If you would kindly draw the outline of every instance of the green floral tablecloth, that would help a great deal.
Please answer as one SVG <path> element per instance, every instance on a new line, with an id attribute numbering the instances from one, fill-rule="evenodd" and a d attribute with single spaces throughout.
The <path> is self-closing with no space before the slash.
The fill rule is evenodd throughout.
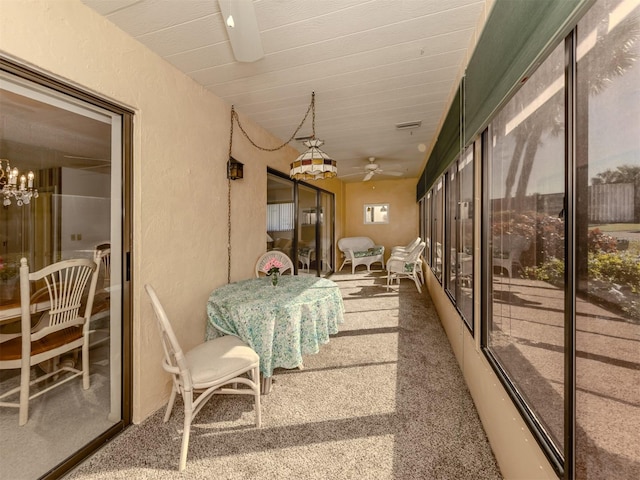
<path id="1" fill-rule="evenodd" d="M 207 305 L 208 319 L 206 329 L 206 340 L 227 334 L 237 335 L 253 348 L 260 357 L 260 370 L 265 377 L 271 377 L 275 368 L 295 368 L 302 364 L 302 356 L 317 353 L 320 345 L 328 343 L 330 334 L 338 333 L 338 325 L 344 322 L 344 307 L 340 290 L 335 282 L 319 277 L 283 275 L 279 279 L 278 285 L 274 287 L 268 277 L 250 279 L 226 285 L 211 292 Z"/>

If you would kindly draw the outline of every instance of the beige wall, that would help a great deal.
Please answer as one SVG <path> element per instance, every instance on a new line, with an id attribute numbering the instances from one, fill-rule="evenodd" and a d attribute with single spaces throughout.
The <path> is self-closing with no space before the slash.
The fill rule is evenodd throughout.
<path id="1" fill-rule="evenodd" d="M 148 282 L 156 287 L 185 349 L 203 341 L 206 298 L 211 290 L 227 281 L 227 182 L 225 174 L 229 131 L 229 107 L 77 0 L 0 0 L 0 54 L 134 110 L 133 274 L 134 374 L 133 397 L 134 422 L 138 422 L 166 403 L 169 379 L 160 366 L 161 353 L 151 309 L 141 287 Z M 477 337 L 470 336 L 434 277 L 428 274 L 429 286 L 505 478 L 556 478 L 480 351 Z M 336 237 L 366 235 L 387 247 L 408 242 L 417 235 L 418 208 L 415 202 L 415 179 L 345 184 L 337 180 L 317 182 L 320 187 L 336 193 Z M 245 179 L 232 182 L 232 281 L 252 276 L 254 259 L 263 251 L 266 196 L 266 165 L 287 173 L 289 162 L 298 154 L 292 149 L 271 153 L 255 150 L 241 136 L 235 135 L 233 155 L 245 164 Z M 362 210 L 364 203 L 390 203 L 391 224 L 364 226 Z M 252 138 L 261 145 L 274 146 L 281 142 L 248 121 L 242 121 Z"/>
<path id="2" fill-rule="evenodd" d="M 133 402 L 134 422 L 139 422 L 166 402 L 169 390 L 169 378 L 161 368 L 161 350 L 151 308 L 142 288 L 145 283 L 153 284 L 165 306 L 184 348 L 188 349 L 204 339 L 206 299 L 211 290 L 227 281 L 227 195 L 226 164 L 228 152 L 230 106 L 208 92 L 77 0 L 1 0 L 0 5 L 0 54 L 129 108 L 135 111 L 133 143 L 133 291 L 134 359 Z M 232 281 L 253 275 L 254 261 L 265 249 L 264 230 L 266 211 L 266 166 L 288 173 L 288 164 L 299 154 L 291 148 L 271 153 L 258 151 L 240 135 L 234 135 L 233 156 L 246 165 L 244 179 L 232 182 Z M 241 117 L 245 128 L 257 144 L 273 147 L 282 142 Z M 331 186 L 339 193 L 341 182 L 335 180 Z"/>
<path id="3" fill-rule="evenodd" d="M 385 258 L 388 258 L 393 246 L 407 244 L 418 236 L 418 205 L 416 201 L 416 179 L 359 182 L 345 184 L 344 217 L 346 221 L 343 237 L 368 236 L 377 244 L 385 246 Z M 389 203 L 389 224 L 364 225 L 364 204 Z M 336 241 L 342 237 L 336 235 Z"/>

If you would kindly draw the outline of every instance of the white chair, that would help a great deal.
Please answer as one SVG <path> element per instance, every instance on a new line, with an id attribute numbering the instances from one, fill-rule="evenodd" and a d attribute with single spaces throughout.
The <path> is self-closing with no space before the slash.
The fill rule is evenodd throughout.
<path id="1" fill-rule="evenodd" d="M 514 266 L 518 267 L 522 270 L 520 259 L 522 252 L 528 250 L 530 246 L 530 240 L 521 235 L 507 235 L 494 236 L 492 246 L 492 256 L 493 268 L 497 267 L 507 272 L 509 277 L 512 278 Z"/>
<path id="2" fill-rule="evenodd" d="M 347 264 L 350 263 L 352 267 L 352 275 L 358 265 L 365 265 L 368 271 L 370 271 L 370 266 L 374 263 L 380 262 L 383 269 L 385 268 L 384 253 L 385 247 L 381 245 L 376 245 L 370 237 L 343 237 L 338 242 L 338 247 L 343 256 L 343 261 L 339 271 Z"/>
<path id="3" fill-rule="evenodd" d="M 391 253 L 391 257 L 392 256 L 396 254 L 407 254 L 411 252 L 416 246 L 418 246 L 421 241 L 421 239 L 419 236 L 407 245 L 405 246 L 396 246 L 392 247 Z"/>
<path id="4" fill-rule="evenodd" d="M 284 253 L 280 251 L 275 250 L 271 250 L 261 255 L 256 263 L 255 270 L 256 277 L 260 277 L 262 273 L 262 275 L 266 275 L 264 268 L 270 260 L 275 259 L 279 261 L 283 266 L 280 270 L 280 275 L 284 274 L 286 271 L 290 271 L 293 276 L 294 268 L 293 263 L 291 259 Z"/>
<path id="5" fill-rule="evenodd" d="M 399 256 L 391 256 L 387 262 L 387 289 L 395 279 L 399 285 L 400 278 L 409 278 L 413 280 L 419 292 L 421 293 L 422 260 L 420 258 L 425 247 L 425 242 L 420 242 L 413 250 L 410 254 Z"/>
<path id="6" fill-rule="evenodd" d="M 98 285 L 96 288 L 91 317 L 91 333 L 92 335 L 91 348 L 110 339 L 110 332 L 108 326 L 100 325 L 105 323 L 100 321 L 109 317 L 111 305 L 110 299 L 111 291 L 111 282 L 110 278 L 111 270 L 110 242 L 103 242 L 95 246 L 94 255 L 99 266 L 98 277 Z"/>
<path id="7" fill-rule="evenodd" d="M 22 258 L 20 269 L 21 327 L 23 334 L 0 344 L 0 369 L 21 369 L 20 385 L 0 395 L 0 406 L 19 408 L 19 425 L 24 425 L 28 420 L 29 401 L 77 377 L 82 376 L 84 390 L 90 388 L 89 369 L 89 322 L 98 274 L 98 266 L 95 259 L 75 259 L 65 260 L 46 267 L 38 271 L 30 273 L 26 258 Z M 40 317 L 36 325 L 32 327 L 31 316 L 33 312 L 30 281 L 45 285 L 40 292 L 47 292 L 48 308 Z M 60 355 L 82 348 L 82 366 L 79 370 L 73 365 L 59 363 Z M 52 363 L 47 373 L 31 380 L 31 367 L 44 362 Z M 55 376 L 53 383 L 35 394 L 30 394 L 30 387 Z M 19 402 L 1 401 L 18 392 L 20 393 Z M 79 312 L 84 303 L 84 314 Z M 72 375 L 60 375 L 69 371 Z"/>
<path id="8" fill-rule="evenodd" d="M 204 342 L 185 353 L 181 349 L 167 316 L 152 285 L 145 285 L 145 289 L 150 297 L 157 321 L 164 351 L 163 369 L 172 375 L 173 385 L 163 422 L 167 422 L 170 417 L 175 400 L 178 393 L 182 396 L 184 405 L 184 425 L 179 468 L 181 472 L 186 465 L 191 423 L 209 399 L 215 394 L 253 395 L 255 400 L 255 423 L 258 428 L 261 424 L 259 356 L 249 346 L 236 336 L 228 335 Z M 245 384 L 248 388 L 238 387 Z"/>
<path id="9" fill-rule="evenodd" d="M 416 243 L 416 241 L 411 242 L 412 248 L 406 252 L 402 246 L 401 249 L 395 249 L 398 247 L 394 247 L 395 251 L 391 256 L 389 260 L 393 259 L 398 260 L 405 259 L 410 256 L 415 249 L 420 247 L 421 240 L 419 236 Z M 422 249 L 419 256 L 418 256 L 416 268 L 416 274 L 422 286 L 424 283 L 424 274 L 423 269 L 425 268 L 426 262 L 423 255 L 428 241 L 427 241 Z"/>
<path id="10" fill-rule="evenodd" d="M 99 249 L 97 250 L 99 257 L 101 270 L 103 274 L 103 283 L 101 287 L 104 289 L 109 289 L 110 285 L 111 263 L 110 248 L 105 248 L 103 249 Z"/>
<path id="11" fill-rule="evenodd" d="M 110 282 L 111 262 L 110 249 L 111 245 L 109 239 L 98 243 L 94 244 L 94 256 L 98 256 L 99 260 L 100 271 L 99 282 L 97 290 L 110 287 Z"/>
<path id="12" fill-rule="evenodd" d="M 302 247 L 298 249 L 298 260 L 301 265 L 303 269 L 309 272 L 310 268 L 310 264 L 315 260 L 315 247 Z"/>

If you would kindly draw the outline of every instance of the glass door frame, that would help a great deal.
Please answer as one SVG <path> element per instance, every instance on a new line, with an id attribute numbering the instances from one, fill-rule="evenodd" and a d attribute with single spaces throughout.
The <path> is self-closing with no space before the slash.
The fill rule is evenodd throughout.
<path id="1" fill-rule="evenodd" d="M 120 392 L 121 418 L 111 427 L 47 472 L 42 478 L 58 478 L 85 459 L 132 423 L 132 399 L 133 361 L 132 348 L 133 330 L 132 319 L 131 274 L 130 268 L 132 244 L 131 240 L 133 228 L 132 221 L 132 202 L 133 198 L 132 181 L 132 167 L 133 111 L 50 77 L 0 56 L 0 71 L 4 72 L 37 85 L 107 111 L 120 118 L 119 130 L 121 141 L 117 146 L 122 160 L 120 172 L 121 187 L 119 190 L 122 214 L 120 220 L 122 261 L 120 266 L 122 299 L 121 304 L 121 333 L 120 370 L 121 387 Z"/>
<path id="2" fill-rule="evenodd" d="M 322 207 L 322 201 L 321 196 L 323 193 L 329 195 L 331 199 L 332 216 L 330 220 L 331 228 L 331 243 L 328 247 L 331 255 L 331 269 L 327 272 L 327 276 L 335 272 L 335 257 L 334 253 L 335 237 L 335 194 L 306 182 L 293 180 L 287 175 L 281 172 L 268 167 L 267 174 L 272 175 L 287 180 L 292 183 L 294 196 L 294 236 L 292 244 L 293 254 L 292 261 L 294 265 L 294 272 L 298 275 L 298 248 L 300 232 L 299 221 L 299 190 L 298 186 L 301 185 L 316 192 L 316 211 L 320 211 Z M 316 276 L 322 276 L 322 269 L 320 260 L 324 251 L 327 246 L 322 244 L 322 240 L 320 219 L 320 215 L 316 215 L 315 233 L 316 255 L 316 265 L 315 272 Z"/>

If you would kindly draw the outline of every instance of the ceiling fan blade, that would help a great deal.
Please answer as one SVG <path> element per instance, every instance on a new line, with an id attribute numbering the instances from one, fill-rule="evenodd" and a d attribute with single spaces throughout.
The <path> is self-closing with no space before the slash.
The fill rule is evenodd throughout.
<path id="1" fill-rule="evenodd" d="M 110 163 L 111 161 L 110 159 L 106 158 L 100 158 L 81 156 L 67 155 L 63 155 L 63 158 L 82 160 L 86 160 L 105 163 Z"/>
<path id="2" fill-rule="evenodd" d="M 235 58 L 239 62 L 254 62 L 264 57 L 264 52 L 259 31 L 254 7 L 253 0 L 218 0 L 224 23 Z"/>
<path id="3" fill-rule="evenodd" d="M 375 172 L 371 171 L 367 173 L 364 178 L 363 181 L 368 181 L 373 177 L 374 173 Z"/>

